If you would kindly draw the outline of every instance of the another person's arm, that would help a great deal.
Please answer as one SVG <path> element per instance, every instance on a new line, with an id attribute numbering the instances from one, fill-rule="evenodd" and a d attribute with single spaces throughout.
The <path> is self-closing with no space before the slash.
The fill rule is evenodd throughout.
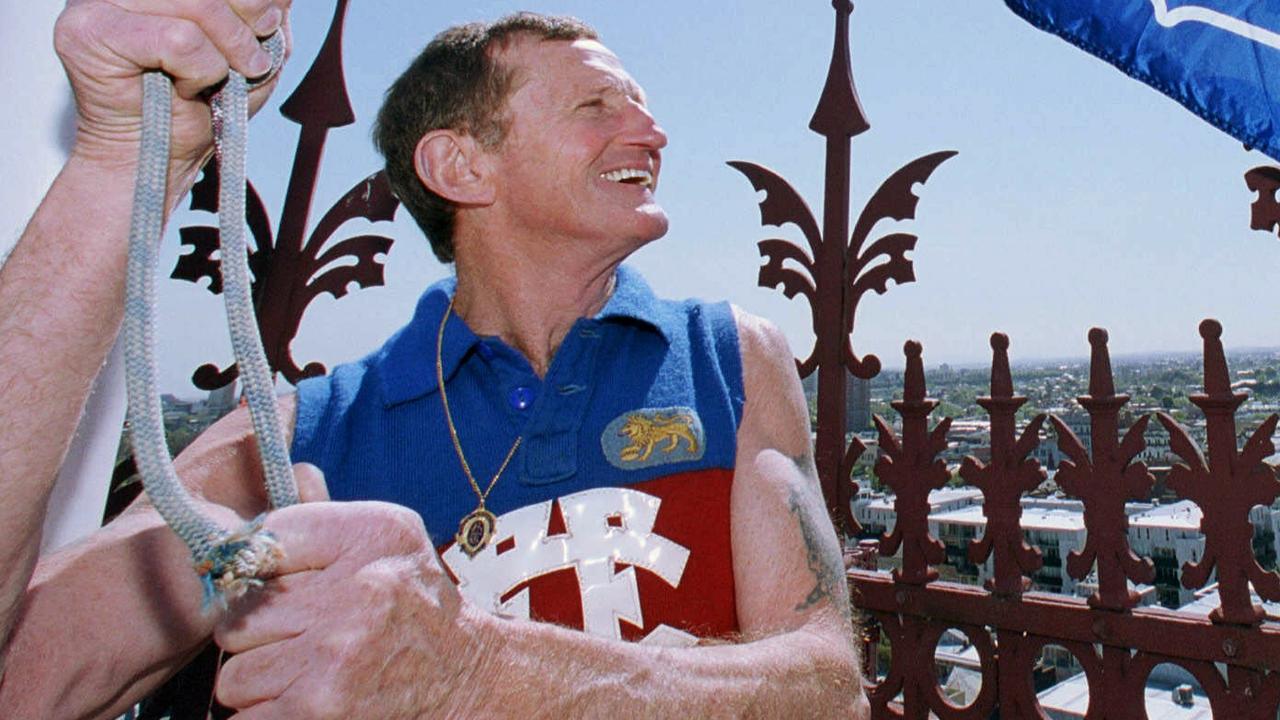
<path id="1" fill-rule="evenodd" d="M 114 717 L 155 688 L 204 646 L 223 612 L 217 607 L 203 608 L 203 589 L 194 569 L 190 552 L 143 497 L 108 525 L 87 538 L 39 560 L 12 631 L 5 674 L 0 679 L 0 719 Z M 176 470 L 205 513 L 229 529 L 237 529 L 266 508 L 264 485 L 248 413 L 242 408 L 225 417 L 196 439 L 175 461 Z M 324 481 L 314 469 L 299 465 L 295 473 L 303 500 L 324 499 Z M 280 412 L 286 428 L 293 427 L 294 396 L 280 399 Z"/>
<path id="2" fill-rule="evenodd" d="M 138 146 L 142 68 L 163 67 L 176 81 L 168 205 L 172 209 L 192 183 L 211 146 L 208 106 L 197 93 L 226 76 L 228 64 L 254 75 L 259 51 L 254 32 L 282 22 L 290 0 L 147 1 L 143 0 L 71 0 L 56 24 L 55 43 L 76 94 L 77 134 L 71 155 L 0 271 L 0 408 L 5 408 L 0 428 L 0 565 L 0 673 L 4 669 L 8 640 L 37 558 L 42 527 L 54 479 L 71 440 L 93 382 L 116 335 L 121 320 L 126 243 Z M 270 89 L 255 91 L 252 105 L 260 106 Z"/>
<path id="3" fill-rule="evenodd" d="M 813 470 L 806 407 L 789 350 L 776 328 L 745 315 L 739 318 L 747 396 L 732 497 L 732 531 L 739 623 L 744 636 L 739 641 L 691 648 L 658 648 L 607 640 L 542 623 L 499 619 L 463 601 L 442 571 L 415 513 L 378 502 L 289 508 L 268 519 L 289 554 L 289 574 L 273 582 L 251 610 L 220 629 L 217 638 L 224 648 L 239 653 L 225 667 L 217 688 L 222 702 L 243 709 L 242 720 L 278 717 L 341 716 L 356 711 L 381 717 L 453 716 L 502 717 L 866 717 L 866 709 L 840 551 Z"/>

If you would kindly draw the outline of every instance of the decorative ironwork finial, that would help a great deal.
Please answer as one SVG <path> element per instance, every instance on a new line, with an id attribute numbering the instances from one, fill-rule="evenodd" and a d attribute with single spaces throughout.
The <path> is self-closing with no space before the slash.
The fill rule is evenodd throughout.
<path id="1" fill-rule="evenodd" d="M 833 0 L 832 5 L 836 12 L 836 28 L 832 55 L 823 91 L 808 127 L 818 134 L 830 137 L 840 136 L 853 137 L 870 129 L 853 80 L 850 54 L 849 33 L 849 18 L 855 6 L 847 0 Z"/>
<path id="2" fill-rule="evenodd" d="M 1105 329 L 1095 327 L 1089 331 L 1088 338 L 1091 348 L 1089 395 L 1095 398 L 1111 397 L 1115 395 L 1113 376 L 1108 347 L 1109 336 Z"/>
<path id="3" fill-rule="evenodd" d="M 894 571 L 895 579 L 906 584 L 921 585 L 935 580 L 939 573 L 930 566 L 945 561 L 945 547 L 929 533 L 929 492 L 944 486 L 950 477 L 945 462 L 936 456 L 946 447 L 946 435 L 952 421 L 945 417 L 931 432 L 928 427 L 929 415 L 939 402 L 927 397 L 920 342 L 909 340 L 904 345 L 906 367 L 903 399 L 890 403 L 903 419 L 900 439 L 880 415 L 872 417 L 878 430 L 881 455 L 875 466 L 876 476 L 896 493 L 894 505 L 897 518 L 893 532 L 882 537 L 881 554 L 887 557 L 903 548 L 902 567 Z"/>
<path id="4" fill-rule="evenodd" d="M 1232 393 L 1229 372 L 1221 339 L 1222 327 L 1218 320 L 1206 319 L 1199 325 L 1199 333 L 1203 340 L 1203 395 L 1204 399 L 1224 402 L 1231 401 L 1236 407 L 1247 399 L 1247 393 Z M 1197 396 L 1192 396 L 1193 403 Z"/>
<path id="5" fill-rule="evenodd" d="M 909 340 L 904 343 L 903 350 L 906 360 L 904 376 L 904 390 L 903 401 L 894 401 L 893 406 L 899 409 L 927 404 L 930 410 L 937 405 L 937 401 L 926 400 L 926 383 L 923 367 L 922 352 L 922 345 L 918 341 Z"/>
<path id="6" fill-rule="evenodd" d="M 1150 416 L 1144 415 L 1127 430 L 1122 441 L 1118 439 L 1118 413 L 1130 398 L 1126 395 L 1116 395 L 1105 330 L 1094 327 L 1087 333 L 1091 351 L 1089 394 L 1076 399 L 1090 415 L 1092 453 L 1060 418 L 1052 416 L 1051 421 L 1057 433 L 1059 447 L 1066 456 L 1055 478 L 1059 486 L 1070 495 L 1081 499 L 1085 506 L 1086 545 L 1082 550 L 1068 554 L 1066 567 L 1070 576 L 1078 580 L 1085 578 L 1097 562 L 1098 589 L 1089 599 L 1090 606 L 1121 611 L 1136 606 L 1140 597 L 1129 589 L 1128 582 L 1151 583 L 1155 577 L 1154 563 L 1133 553 L 1128 541 L 1128 518 L 1124 508 L 1126 500 L 1146 500 L 1155 481 L 1143 462 L 1134 460 L 1145 447 L 1144 435 Z"/>
<path id="7" fill-rule="evenodd" d="M 342 54 L 342 39 L 345 27 L 345 18 L 349 0 L 338 0 L 330 26 L 316 58 L 298 85 L 280 107 L 281 115 L 301 125 L 310 123 L 330 128 L 342 127 L 354 123 L 356 119 L 347 89 Z"/>
<path id="8" fill-rule="evenodd" d="M 1045 419 L 1043 414 L 1037 415 L 1018 436 L 1016 430 L 1016 411 L 1027 401 L 1027 397 L 1014 395 L 1008 356 L 1009 342 L 1007 335 L 998 332 L 991 335 L 990 344 L 993 352 L 990 395 L 976 398 L 976 402 L 986 410 L 990 419 L 991 459 L 985 463 L 972 456 L 965 456 L 959 472 L 966 482 L 982 490 L 984 496 L 983 513 L 987 520 L 983 538 L 969 542 L 968 557 L 973 563 L 982 563 L 993 556 L 993 575 L 986 584 L 997 596 L 1008 597 L 1020 595 L 1026 584 L 1023 576 L 1041 568 L 1041 553 L 1025 543 L 1020 523 L 1022 493 L 1036 489 L 1047 475 L 1034 458 L 1029 457 L 1039 443 L 1039 430 Z"/>
<path id="9" fill-rule="evenodd" d="M 1252 547 L 1253 529 L 1248 517 L 1254 505 L 1270 506 L 1280 494 L 1275 469 L 1264 460 L 1276 451 L 1272 439 L 1280 416 L 1272 414 L 1246 439 L 1243 448 L 1238 449 L 1234 411 L 1247 399 L 1247 393 L 1232 393 L 1221 339 L 1222 326 L 1209 318 L 1199 325 L 1204 344 L 1204 393 L 1191 395 L 1189 399 L 1203 411 L 1207 427 L 1208 457 L 1182 427 L 1167 413 L 1158 413 L 1159 420 L 1169 432 L 1171 450 L 1183 460 L 1170 473 L 1169 485 L 1181 496 L 1192 500 L 1202 509 L 1200 528 L 1206 539 L 1202 560 L 1183 564 L 1182 584 L 1190 590 L 1204 585 L 1216 569 L 1220 604 L 1209 616 L 1216 622 L 1256 626 L 1265 617 L 1262 606 L 1252 601 L 1250 587 L 1265 600 L 1280 600 L 1280 576 L 1259 566 Z"/>
<path id="10" fill-rule="evenodd" d="M 916 280 L 908 253 L 915 248 L 916 236 L 895 231 L 873 239 L 871 233 L 881 220 L 914 220 L 917 202 L 915 187 L 924 184 L 939 165 L 956 153 L 938 152 L 914 160 L 886 179 L 863 208 L 850 235 L 850 194 L 851 138 L 869 128 L 853 83 L 849 51 L 849 16 L 854 6 L 847 0 L 835 0 L 836 20 L 835 42 L 825 85 L 809 127 L 826 138 L 824 203 L 821 226 L 799 193 L 774 171 L 751 162 L 733 161 L 727 163 L 744 174 L 756 190 L 767 194 L 760 204 L 761 224 L 780 226 L 793 223 L 804 235 L 805 248 L 775 237 L 757 243 L 765 262 L 759 273 L 759 286 L 780 289 L 789 299 L 802 294 L 809 302 L 816 338 L 812 354 L 796 363 L 801 378 L 818 373 L 816 464 L 830 513 L 849 535 L 859 530 L 848 506 L 857 488 L 848 475 L 863 447 L 856 441 L 846 444 L 845 402 L 849 374 L 868 380 L 878 374 L 882 364 L 873 353 L 858 357 L 851 340 L 859 301 L 868 290 L 884 295 L 891 283 L 904 284 Z"/>
<path id="11" fill-rule="evenodd" d="M 993 359 L 990 377 L 990 390 L 992 399 L 1011 399 L 1013 395 L 1011 373 L 1008 356 L 1008 350 L 1010 345 L 1008 336 L 1003 333 L 996 332 L 990 336 L 990 346 L 993 351 Z"/>
<path id="12" fill-rule="evenodd" d="M 250 255 L 254 297 L 263 344 L 271 368 L 292 383 L 326 372 L 323 365 L 314 361 L 302 367 L 293 359 L 291 346 L 308 305 L 323 292 L 341 299 L 353 283 L 362 289 L 384 284 L 382 260 L 394 242 L 389 237 L 370 234 L 329 242 L 346 221 L 360 218 L 373 222 L 392 220 L 399 205 L 382 171 L 361 180 L 328 209 L 308 236 L 312 205 L 328 132 L 356 121 L 344 80 L 341 47 L 348 0 L 338 0 L 328 33 L 320 51 L 297 88 L 281 106 L 281 114 L 302 126 L 277 233 L 275 237 L 263 201 L 250 183 L 247 195 L 247 221 L 257 247 Z M 221 265 L 214 255 L 219 243 L 215 227 L 187 226 L 180 229 L 183 244 L 194 247 L 194 251 L 180 257 L 171 277 L 191 281 L 210 278 L 209 292 L 221 293 Z M 217 169 L 212 160 L 192 192 L 191 209 L 217 211 Z M 223 369 L 205 363 L 193 375 L 193 384 L 208 391 L 229 385 L 239 374 L 235 364 Z"/>

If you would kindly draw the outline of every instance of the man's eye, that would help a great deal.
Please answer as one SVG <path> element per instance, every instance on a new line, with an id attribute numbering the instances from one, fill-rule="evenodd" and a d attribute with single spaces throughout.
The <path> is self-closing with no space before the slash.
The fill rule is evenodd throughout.
<path id="1" fill-rule="evenodd" d="M 579 108 L 597 108 L 604 107 L 605 104 L 603 98 L 594 98 L 580 103 Z"/>

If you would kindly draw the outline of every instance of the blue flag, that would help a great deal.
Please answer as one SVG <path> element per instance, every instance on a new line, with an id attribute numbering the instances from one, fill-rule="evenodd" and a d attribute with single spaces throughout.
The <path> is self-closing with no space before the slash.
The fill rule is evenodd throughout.
<path id="1" fill-rule="evenodd" d="M 1006 4 L 1016 13 L 1043 30 L 1053 33 L 1105 60 L 1131 76 L 1163 92 L 1214 125 L 1246 144 L 1280 161 L 1280 0 L 1006 0 Z"/>

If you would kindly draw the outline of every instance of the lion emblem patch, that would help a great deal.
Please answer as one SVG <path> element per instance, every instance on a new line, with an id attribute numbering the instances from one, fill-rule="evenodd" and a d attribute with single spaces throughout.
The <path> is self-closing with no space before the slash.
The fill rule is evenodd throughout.
<path id="1" fill-rule="evenodd" d="M 700 420 L 693 409 L 685 407 L 647 408 L 626 412 L 612 420 L 601 435 L 602 449 L 609 462 L 620 469 L 638 469 L 660 465 L 701 459 L 705 449 L 705 438 Z"/>

